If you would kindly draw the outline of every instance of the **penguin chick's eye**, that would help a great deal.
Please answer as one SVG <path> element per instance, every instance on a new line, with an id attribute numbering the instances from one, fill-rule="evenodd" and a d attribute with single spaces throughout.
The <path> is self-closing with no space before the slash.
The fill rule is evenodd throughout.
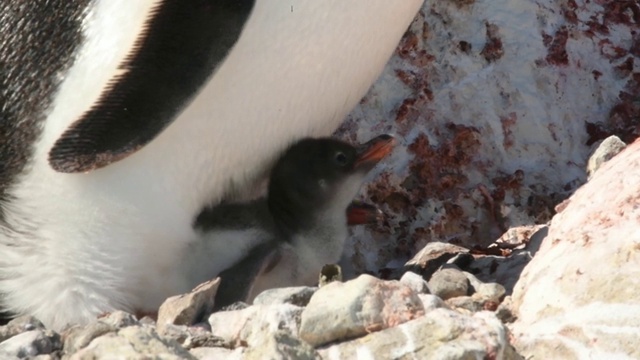
<path id="1" fill-rule="evenodd" d="M 347 163 L 347 158 L 345 154 L 341 152 L 337 152 L 334 157 L 336 163 L 341 166 L 345 166 Z"/>

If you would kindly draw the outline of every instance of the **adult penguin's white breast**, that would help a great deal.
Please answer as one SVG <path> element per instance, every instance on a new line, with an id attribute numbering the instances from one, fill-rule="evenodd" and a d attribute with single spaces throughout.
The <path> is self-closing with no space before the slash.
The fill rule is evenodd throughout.
<path id="1" fill-rule="evenodd" d="M 193 287 L 174 271 L 185 245 L 199 237 L 191 225 L 201 207 L 254 184 L 282 148 L 302 136 L 329 134 L 364 94 L 384 65 L 423 1 L 353 0 L 241 1 L 158 1 L 100 0 L 89 3 L 82 27 L 83 40 L 72 66 L 58 75 L 61 80 L 33 148 L 33 158 L 20 174 L 13 177 L 2 207 L 3 223 L 0 235 L 0 292 L 4 295 L 3 306 L 11 311 L 35 315 L 47 324 L 58 328 L 70 322 L 83 322 L 101 313 L 118 309 L 152 310 L 165 298 Z M 226 7 L 231 15 L 210 28 L 203 20 L 211 7 Z M 212 260 L 224 269 L 231 260 L 224 253 Z M 189 36 L 214 43 L 196 47 Z M 183 8 L 190 6 L 200 9 L 196 16 Z"/>

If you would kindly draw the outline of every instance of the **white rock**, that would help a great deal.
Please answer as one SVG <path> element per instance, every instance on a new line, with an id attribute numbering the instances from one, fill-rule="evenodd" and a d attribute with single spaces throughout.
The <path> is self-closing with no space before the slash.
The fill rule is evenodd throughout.
<path id="1" fill-rule="evenodd" d="M 122 329 L 115 333 L 110 333 L 95 339 L 86 347 L 71 356 L 70 360 L 95 359 L 137 359 L 143 356 L 146 358 L 156 358 L 165 360 L 194 359 L 196 358 L 174 341 L 167 340 L 160 337 L 153 328 L 149 327 L 130 326 Z"/>
<path id="2" fill-rule="evenodd" d="M 253 304 L 258 305 L 267 305 L 287 303 L 298 306 L 306 306 L 310 299 L 317 289 L 316 287 L 306 287 L 294 287 L 270 289 L 262 292 L 254 299 Z"/>
<path id="3" fill-rule="evenodd" d="M 483 312 L 468 316 L 446 309 L 436 309 L 419 318 L 385 330 L 372 333 L 361 338 L 332 345 L 319 350 L 320 355 L 325 359 L 438 359 L 447 360 L 470 359 L 520 359 L 508 343 L 507 331 L 503 324 L 491 313 Z"/>
<path id="4" fill-rule="evenodd" d="M 318 346 L 333 341 L 355 337 L 394 326 L 421 316 L 425 313 L 422 302 L 418 296 L 410 287 L 397 281 L 384 281 L 368 275 L 362 275 L 355 279 L 344 283 L 337 282 L 331 283 L 321 288 L 316 292 L 303 312 L 299 337 L 314 346 Z"/>
<path id="5" fill-rule="evenodd" d="M 190 350 L 191 355 L 193 355 L 196 359 L 201 360 L 240 360 L 244 359 L 245 348 L 240 347 L 232 350 L 224 348 L 216 347 L 198 347 Z"/>
<path id="6" fill-rule="evenodd" d="M 472 296 L 473 299 L 483 302 L 492 302 L 496 304 L 496 305 L 500 303 L 500 299 L 505 295 L 505 289 L 502 285 L 495 283 L 489 283 L 485 284 L 482 284 L 475 288 L 475 292 Z"/>
<path id="7" fill-rule="evenodd" d="M 16 335 L 0 343 L 0 354 L 10 356 L 14 356 L 20 358 L 28 358 L 41 354 L 48 354 L 55 350 L 57 346 L 60 347 L 59 338 L 57 340 L 57 344 L 55 344 L 56 340 L 52 341 L 51 337 L 45 334 L 44 330 L 36 329 L 38 330 L 32 330 Z"/>
<path id="8" fill-rule="evenodd" d="M 7 324 L 3 326 L 0 326 L 0 343 L 18 334 L 28 331 L 39 329 L 44 329 L 44 325 L 38 320 L 34 317 L 30 316 L 21 316 L 12 320 Z"/>
<path id="9" fill-rule="evenodd" d="M 525 269 L 514 290 L 513 303 L 519 319 L 512 326 L 519 350 L 527 357 L 564 358 L 640 358 L 640 348 L 638 344 L 640 337 L 640 262 L 640 143 L 636 141 L 602 167 L 594 177 L 573 195 L 551 222 L 549 233 L 537 254 Z"/>
<path id="10" fill-rule="evenodd" d="M 264 341 L 257 346 L 248 348 L 244 355 L 244 360 L 261 360 L 265 359 L 274 360 L 319 360 L 320 356 L 310 345 L 291 335 L 289 332 L 278 331 L 274 333 L 266 334 Z"/>
<path id="11" fill-rule="evenodd" d="M 222 311 L 214 313 L 209 317 L 209 322 L 213 335 L 217 336 L 232 344 L 246 343 L 250 346 L 256 346 L 263 341 L 265 336 L 276 331 L 281 330 L 286 331 L 292 334 L 297 334 L 299 330 L 300 318 L 303 308 L 289 304 L 277 304 L 275 305 L 256 305 L 240 310 L 226 311 Z"/>
<path id="12" fill-rule="evenodd" d="M 63 333 L 65 341 L 64 342 L 64 346 L 65 352 L 72 354 L 89 345 L 94 339 L 109 333 L 115 332 L 119 329 L 109 323 L 98 320 L 84 326 L 76 326 L 69 329 Z"/>
<path id="13" fill-rule="evenodd" d="M 110 325 L 117 329 L 126 327 L 131 326 L 138 325 L 139 321 L 131 314 L 123 311 L 114 311 L 106 316 L 99 319 L 99 321 Z"/>
<path id="14" fill-rule="evenodd" d="M 400 282 L 408 286 L 418 294 L 429 294 L 430 292 L 427 282 L 423 277 L 415 273 L 408 271 L 401 277 Z"/>
<path id="15" fill-rule="evenodd" d="M 468 314 L 475 312 L 481 311 L 483 308 L 483 303 L 474 299 L 473 297 L 469 296 L 460 296 L 451 298 L 445 300 L 445 302 L 449 308 L 456 310 L 463 313 Z"/>
<path id="16" fill-rule="evenodd" d="M 423 305 L 425 313 L 427 313 L 435 309 L 440 308 L 447 308 L 447 306 L 443 300 L 439 297 L 435 295 L 429 294 L 419 294 L 418 296 L 420 299 Z"/>
<path id="17" fill-rule="evenodd" d="M 159 307 L 157 324 L 159 332 L 163 332 L 163 328 L 166 324 L 183 325 L 191 325 L 198 321 L 198 316 L 210 313 L 213 308 L 216 292 L 220 283 L 220 278 L 200 284 L 189 293 L 175 296 L 169 298 Z"/>

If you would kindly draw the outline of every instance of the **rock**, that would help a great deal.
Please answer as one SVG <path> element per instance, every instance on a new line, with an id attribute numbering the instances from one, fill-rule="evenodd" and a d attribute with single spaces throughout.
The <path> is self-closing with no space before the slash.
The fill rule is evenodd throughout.
<path id="1" fill-rule="evenodd" d="M 129 313 L 122 311 L 115 311 L 98 320 L 102 322 L 110 325 L 117 329 L 118 329 L 130 326 L 139 325 L 140 323 L 135 317 L 135 316 Z"/>
<path id="2" fill-rule="evenodd" d="M 454 297 L 461 296 L 465 296 L 468 294 L 469 286 L 469 281 L 462 271 L 451 268 L 447 268 L 435 272 L 428 283 L 430 289 L 433 294 L 438 296 L 445 300 Z"/>
<path id="3" fill-rule="evenodd" d="M 246 303 L 241 301 L 238 301 L 223 307 L 215 311 L 232 311 L 245 309 L 249 307 L 250 307 L 250 305 Z"/>
<path id="4" fill-rule="evenodd" d="M 194 359 L 196 358 L 174 341 L 164 339 L 151 327 L 130 326 L 94 339 L 90 344 L 70 357 L 71 360 L 90 359 L 134 359 L 143 358 L 173 359 L 177 360 L 182 359 Z"/>
<path id="5" fill-rule="evenodd" d="M 613 135 L 606 138 L 600 144 L 594 145 L 595 149 L 589 158 L 587 166 L 587 172 L 590 179 L 595 173 L 601 166 L 623 150 L 627 145 L 617 136 Z"/>
<path id="6" fill-rule="evenodd" d="M 497 256 L 484 256 L 477 259 L 470 266 L 467 270 L 472 271 L 477 279 L 482 282 L 487 283 L 500 283 L 505 289 L 506 294 L 511 294 L 515 285 L 519 278 L 521 273 L 527 264 L 531 261 L 532 257 L 531 253 L 526 250 L 515 250 L 512 254 L 507 257 Z"/>
<path id="7" fill-rule="evenodd" d="M 547 226 L 538 224 L 535 225 L 531 224 L 529 225 L 515 226 L 510 228 L 496 240 L 493 244 L 489 245 L 489 249 L 495 246 L 495 247 L 506 250 L 513 249 L 522 249 L 528 246 L 529 243 L 538 231 Z"/>
<path id="8" fill-rule="evenodd" d="M 400 282 L 410 287 L 415 293 L 420 294 L 429 294 L 430 292 L 429 288 L 427 283 L 422 276 L 419 275 L 412 272 L 408 271 L 401 277 Z"/>
<path id="9" fill-rule="evenodd" d="M 468 316 L 446 309 L 436 309 L 418 318 L 395 327 L 372 333 L 360 338 L 328 346 L 319 350 L 320 355 L 326 359 L 440 359 L 446 360 L 463 359 L 520 359 L 508 343 L 507 328 L 490 312 L 481 312 Z"/>
<path id="10" fill-rule="evenodd" d="M 144 316 L 139 320 L 139 324 L 143 326 L 151 326 L 155 327 L 157 325 L 156 320 L 152 318 L 149 316 Z"/>
<path id="11" fill-rule="evenodd" d="M 496 283 L 492 283 L 484 284 L 484 283 L 479 286 L 475 288 L 475 291 L 472 296 L 473 299 L 479 301 L 480 303 L 489 302 L 493 302 L 499 304 L 505 294 L 506 290 L 502 285 Z"/>
<path id="12" fill-rule="evenodd" d="M 468 249 L 452 244 L 441 242 L 430 242 L 410 260 L 405 265 L 405 269 L 418 274 L 426 279 L 430 279 L 432 275 L 436 271 L 449 260 L 458 254 L 463 253 L 469 253 Z"/>
<path id="13" fill-rule="evenodd" d="M 255 298 L 253 302 L 254 305 L 270 305 L 287 303 L 298 306 L 306 306 L 313 295 L 318 288 L 314 287 L 290 287 L 288 288 L 277 288 L 264 291 Z"/>
<path id="14" fill-rule="evenodd" d="M 29 359 L 31 360 L 56 360 L 60 359 L 60 357 L 56 355 L 48 354 L 41 354 L 43 355 L 38 355 L 32 358 Z"/>
<path id="15" fill-rule="evenodd" d="M 514 322 L 516 319 L 513 309 L 513 305 L 511 296 L 507 296 L 498 307 L 495 313 L 498 318 L 505 324 Z"/>
<path id="16" fill-rule="evenodd" d="M 423 315 L 424 311 L 422 302 L 416 293 L 409 287 L 397 281 L 383 281 L 368 275 L 362 275 L 355 279 L 344 283 L 335 282 L 322 287 L 314 294 L 309 303 L 302 313 L 302 318 L 299 336 L 313 346 L 319 346 L 333 341 L 356 337 L 372 332 L 395 326 Z"/>
<path id="17" fill-rule="evenodd" d="M 423 305 L 425 313 L 427 313 L 435 309 L 440 308 L 446 308 L 447 306 L 443 300 L 439 297 L 431 294 L 419 294 L 418 296 L 420 299 Z"/>
<path id="18" fill-rule="evenodd" d="M 291 335 L 289 332 L 278 331 L 272 334 L 268 334 L 263 342 L 258 346 L 249 348 L 245 353 L 244 360 L 261 360 L 265 359 L 276 360 L 313 360 L 320 359 L 319 355 L 312 346 Z"/>
<path id="19" fill-rule="evenodd" d="M 484 283 L 478 279 L 475 275 L 466 271 L 462 271 L 462 272 L 468 280 L 469 281 L 469 285 L 468 294 L 472 294 L 475 293 L 477 288 L 481 287 Z"/>
<path id="20" fill-rule="evenodd" d="M 516 346 L 521 354 L 530 358 L 640 358 L 640 348 L 637 344 L 640 337 L 640 251 L 640 233 L 638 223 L 640 215 L 640 143 L 636 141 L 604 165 L 590 181 L 576 191 L 564 209 L 553 218 L 548 233 L 537 254 L 524 270 L 514 290 L 513 303 L 518 318 L 512 326 Z"/>
<path id="21" fill-rule="evenodd" d="M 22 316 L 16 318 L 12 320 L 4 326 L 0 326 L 0 343 L 16 335 L 27 331 L 39 329 L 44 329 L 44 325 L 38 320 L 34 317 L 30 316 Z"/>
<path id="22" fill-rule="evenodd" d="M 450 298 L 444 301 L 451 309 L 457 310 L 462 309 L 466 310 L 471 313 L 476 312 L 483 310 L 483 302 L 475 299 L 470 296 L 459 296 L 457 297 Z"/>
<path id="23" fill-rule="evenodd" d="M 522 271 L 538 250 L 542 241 L 548 235 L 548 226 L 544 225 L 529 225 L 527 226 L 519 226 L 506 232 L 496 243 L 501 247 L 509 245 L 515 246 L 514 250 L 507 256 L 500 256 L 492 255 L 480 256 L 462 268 L 468 276 L 471 286 L 474 287 L 473 292 L 482 283 L 497 283 L 504 287 L 505 294 L 509 295 L 513 293 L 513 288 L 518 280 Z"/>
<path id="24" fill-rule="evenodd" d="M 228 360 L 245 360 L 244 353 L 247 348 L 240 347 L 232 350 L 224 348 L 216 347 L 199 347 L 190 350 L 191 355 L 200 360 L 217 360 L 221 359 Z"/>
<path id="25" fill-rule="evenodd" d="M 63 334 L 65 352 L 72 354 L 87 346 L 96 338 L 112 332 L 115 332 L 119 329 L 105 321 L 97 320 L 85 326 L 75 326 L 67 330 Z"/>
<path id="26" fill-rule="evenodd" d="M 297 334 L 299 330 L 300 318 L 303 308 L 289 304 L 277 304 L 275 305 L 256 305 L 240 310 L 217 312 L 212 314 L 209 319 L 213 335 L 222 338 L 228 343 L 238 345 L 248 344 L 250 346 L 257 346 L 263 341 L 265 336 L 278 330 L 286 331 L 292 334 Z"/>
<path id="27" fill-rule="evenodd" d="M 61 350 L 62 346 L 60 338 L 58 334 L 50 330 L 36 329 L 18 334 L 0 343 L 0 355 L 4 357 L 31 358 L 41 354 L 49 354 L 54 351 Z"/>
<path id="28" fill-rule="evenodd" d="M 158 330 L 159 334 L 165 339 L 171 340 L 176 342 L 184 347 L 184 343 L 185 343 L 190 336 L 188 332 L 188 327 L 184 325 L 175 325 L 170 323 L 166 324 L 162 327 L 162 331 Z M 189 348 L 185 347 L 188 351 Z"/>
<path id="29" fill-rule="evenodd" d="M 214 335 L 208 330 L 202 327 L 167 324 L 165 326 L 162 334 L 163 338 L 173 340 L 175 341 L 188 350 L 198 347 L 230 347 L 230 344 L 223 339 Z"/>
<path id="30" fill-rule="evenodd" d="M 220 279 L 216 278 L 215 280 L 209 281 L 199 285 L 189 293 L 168 298 L 159 308 L 157 326 L 162 334 L 163 328 L 166 324 L 183 325 L 191 325 L 206 317 L 211 312 L 213 308 L 216 291 L 220 283 Z"/>
<path id="31" fill-rule="evenodd" d="M 102 317 L 87 325 L 83 326 L 74 326 L 64 331 L 62 335 L 64 342 L 64 348 L 66 353 L 72 354 L 87 346 L 92 340 L 111 332 L 115 332 L 119 329 L 131 326 L 135 326 L 140 324 L 131 313 L 120 311 L 114 311 L 106 316 Z"/>

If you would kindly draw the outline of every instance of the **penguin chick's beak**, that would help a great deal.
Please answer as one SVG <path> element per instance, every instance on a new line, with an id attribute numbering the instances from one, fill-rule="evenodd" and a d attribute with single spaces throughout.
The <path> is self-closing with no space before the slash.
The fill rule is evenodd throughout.
<path id="1" fill-rule="evenodd" d="M 353 225 L 372 224 L 380 222 L 384 220 L 384 216 L 383 212 L 379 210 L 376 206 L 366 203 L 357 201 L 353 201 L 347 209 L 347 215 L 348 225 Z"/>
<path id="2" fill-rule="evenodd" d="M 395 137 L 385 134 L 374 138 L 366 143 L 361 145 L 357 149 L 358 156 L 355 163 L 355 168 L 366 168 L 367 170 L 371 168 L 391 152 L 396 142 Z"/>

